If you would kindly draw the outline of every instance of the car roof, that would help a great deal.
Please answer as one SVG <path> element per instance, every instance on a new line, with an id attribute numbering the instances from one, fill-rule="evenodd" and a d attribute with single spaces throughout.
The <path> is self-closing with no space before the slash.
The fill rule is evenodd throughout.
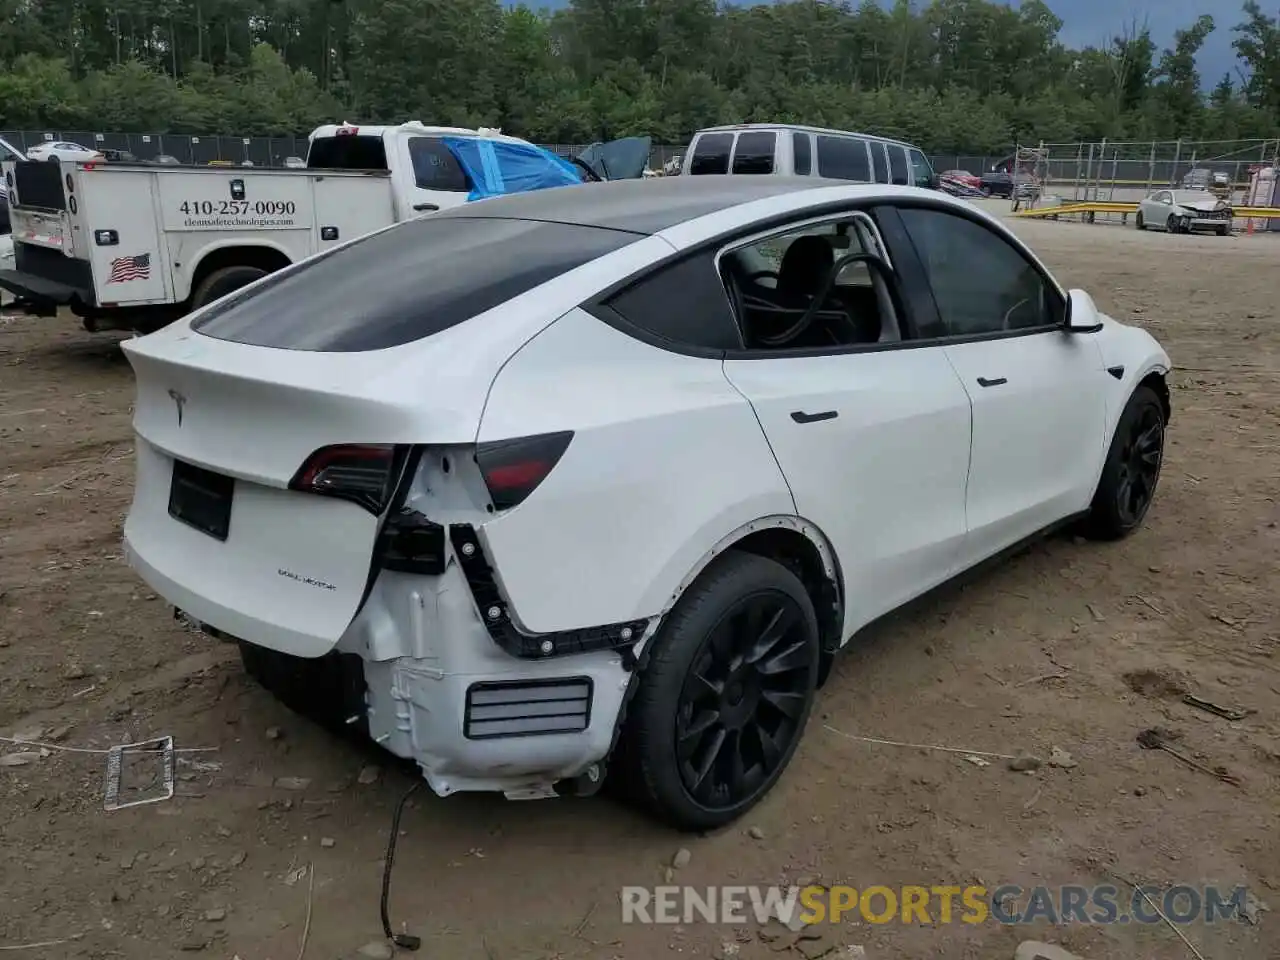
<path id="1" fill-rule="evenodd" d="M 601 182 L 547 189 L 495 197 L 447 209 L 431 216 L 464 218 L 487 217 L 547 221 L 625 231 L 645 235 L 653 235 L 681 223 L 768 198 L 811 191 L 826 191 L 833 187 L 865 186 L 870 195 L 894 190 L 878 184 L 862 185 L 816 177 L 765 175 L 681 176 Z"/>
<path id="2" fill-rule="evenodd" d="M 914 144 L 898 139 L 885 137 L 857 131 L 844 130 L 799 124 L 779 123 L 744 123 L 742 124 L 729 124 L 701 129 L 695 135 L 708 133 L 750 131 L 795 131 L 838 136 L 852 137 L 902 146 L 912 149 L 918 149 Z"/>

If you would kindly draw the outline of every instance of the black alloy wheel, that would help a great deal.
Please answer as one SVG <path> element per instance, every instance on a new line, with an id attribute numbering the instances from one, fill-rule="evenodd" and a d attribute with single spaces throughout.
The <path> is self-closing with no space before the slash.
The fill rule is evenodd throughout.
<path id="1" fill-rule="evenodd" d="M 1143 519 L 1152 501 L 1162 464 L 1164 429 L 1163 418 L 1158 407 L 1145 405 L 1130 429 L 1130 433 L 1120 452 L 1120 467 L 1116 491 L 1116 511 L 1126 527 L 1136 527 Z"/>
<path id="2" fill-rule="evenodd" d="M 1141 525 L 1152 503 L 1159 479 L 1163 457 L 1167 415 L 1163 402 L 1151 387 L 1142 384 L 1134 392 L 1122 413 L 1114 433 L 1088 515 L 1083 519 L 1083 533 L 1096 539 L 1115 540 L 1128 535 Z"/>
<path id="3" fill-rule="evenodd" d="M 819 625 L 812 600 L 797 575 L 777 560 L 731 549 L 712 562 L 683 594 L 653 639 L 632 701 L 628 704 L 622 736 L 611 763 L 610 777 L 623 794 L 679 830 L 698 831 L 724 826 L 742 815 L 768 793 L 786 768 L 802 736 L 815 696 L 822 656 Z"/>
<path id="4" fill-rule="evenodd" d="M 686 678 L 676 713 L 676 749 L 682 782 L 690 797 L 708 810 L 730 809 L 750 799 L 779 769 L 799 734 L 810 696 L 812 668 L 817 660 L 806 635 L 807 623 L 798 603 L 783 592 L 760 592 L 743 598 L 726 611 L 705 641 Z"/>

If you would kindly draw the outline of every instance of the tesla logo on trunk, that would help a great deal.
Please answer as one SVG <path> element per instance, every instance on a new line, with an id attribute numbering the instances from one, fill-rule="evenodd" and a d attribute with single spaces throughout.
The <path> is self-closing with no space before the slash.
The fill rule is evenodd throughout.
<path id="1" fill-rule="evenodd" d="M 177 410 L 178 427 L 182 427 L 184 408 L 187 398 L 182 394 L 174 389 L 168 389 L 168 395 L 175 403 Z"/>

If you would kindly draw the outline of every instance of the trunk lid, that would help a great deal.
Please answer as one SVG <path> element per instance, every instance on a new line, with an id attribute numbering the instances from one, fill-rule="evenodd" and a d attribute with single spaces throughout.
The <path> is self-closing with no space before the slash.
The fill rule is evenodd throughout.
<path id="1" fill-rule="evenodd" d="M 122 344 L 138 381 L 135 415 L 137 477 L 133 504 L 124 527 L 128 561 L 155 590 L 191 617 L 238 638 L 299 656 L 316 657 L 332 650 L 363 602 L 382 516 L 359 503 L 290 488 L 290 482 L 317 449 L 346 444 L 473 443 L 487 390 L 510 350 L 491 341 L 469 354 L 449 330 L 410 350 L 331 354 L 254 347 L 169 329 Z M 422 370 L 443 371 L 424 378 Z"/>

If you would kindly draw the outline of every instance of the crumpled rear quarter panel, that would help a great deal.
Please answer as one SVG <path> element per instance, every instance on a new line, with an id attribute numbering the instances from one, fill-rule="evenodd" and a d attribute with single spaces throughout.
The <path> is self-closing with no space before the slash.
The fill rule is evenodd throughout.
<path id="1" fill-rule="evenodd" d="M 565 630 L 655 615 L 667 605 L 681 581 L 722 536 L 762 516 L 795 513 L 792 498 L 750 406 L 723 375 L 722 361 L 674 354 L 632 338 L 577 308 L 552 324 L 517 353 L 496 378 L 480 425 L 478 442 L 570 429 L 576 434 L 558 465 L 523 504 L 483 524 L 481 531 L 498 578 L 520 626 L 535 633 Z"/>

